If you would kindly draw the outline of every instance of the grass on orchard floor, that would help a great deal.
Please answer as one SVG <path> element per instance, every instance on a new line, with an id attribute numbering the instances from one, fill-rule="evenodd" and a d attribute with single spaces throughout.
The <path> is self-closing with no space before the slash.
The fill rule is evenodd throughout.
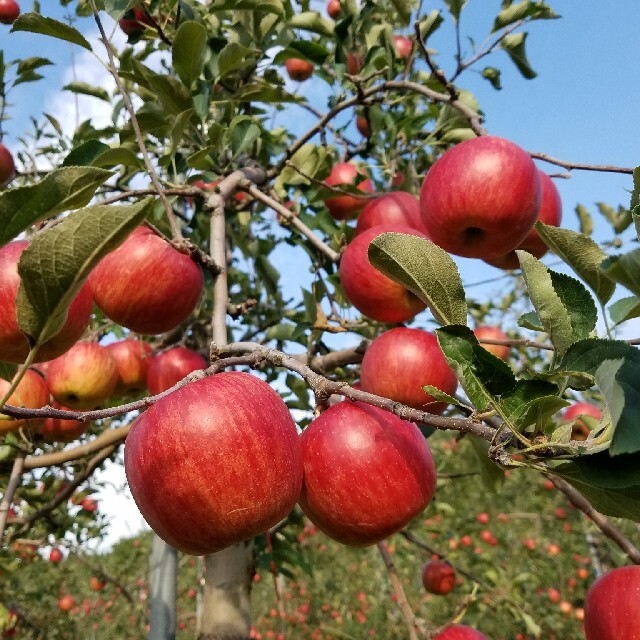
<path id="1" fill-rule="evenodd" d="M 438 433 L 430 438 L 440 478 L 435 502 L 407 529 L 411 536 L 476 578 L 480 585 L 458 573 L 458 584 L 447 597 L 426 594 L 421 584 L 421 567 L 433 554 L 398 534 L 387 542 L 415 615 L 433 625 L 444 624 L 465 607 L 462 623 L 478 628 L 492 640 L 534 638 L 537 624 L 544 640 L 583 640 L 581 616 L 585 590 L 594 578 L 592 553 L 605 569 L 624 563 L 626 558 L 579 512 L 572 509 L 558 490 L 545 488 L 543 477 L 534 473 L 511 471 L 498 493 L 491 492 L 479 477 L 477 456 L 466 439 L 456 444 L 450 433 Z M 258 569 L 253 583 L 254 637 L 263 639 L 312 640 L 368 639 L 406 640 L 407 632 L 377 548 L 349 549 L 329 539 L 300 517 L 284 534 L 293 544 L 283 545 L 281 536 L 273 536 L 273 556 L 268 553 L 264 537 L 258 540 Z M 149 534 L 117 543 L 108 555 L 69 556 L 58 565 L 42 559 L 0 558 L 0 596 L 3 603 L 16 605 L 26 618 L 15 638 L 138 640 L 147 636 Z M 181 556 L 178 592 L 178 640 L 194 639 L 199 564 L 195 557 Z M 91 592 L 89 582 L 99 566 L 121 585 L 108 582 L 102 592 Z M 69 613 L 58 611 L 57 603 L 62 593 L 71 593 L 77 604 Z M 290 575 L 274 580 L 272 561 Z M 620 521 L 622 528 L 633 536 L 633 524 Z M 488 514 L 488 523 L 477 521 L 479 513 Z M 474 474 L 447 479 L 446 474 L 468 474 Z"/>

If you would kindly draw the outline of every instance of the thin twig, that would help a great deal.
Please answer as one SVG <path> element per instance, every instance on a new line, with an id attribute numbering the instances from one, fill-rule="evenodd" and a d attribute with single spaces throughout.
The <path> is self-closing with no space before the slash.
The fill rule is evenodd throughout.
<path id="1" fill-rule="evenodd" d="M 634 171 L 633 168 L 610 165 L 593 165 L 581 163 L 577 163 L 566 161 L 552 157 L 544 153 L 534 152 L 529 152 L 529 155 L 533 158 L 538 159 L 563 168 L 570 171 L 573 170 L 579 170 L 601 172 L 607 172 L 620 173 L 632 175 Z"/>
<path id="2" fill-rule="evenodd" d="M 8 514 L 15 492 L 20 483 L 25 465 L 26 451 L 20 450 L 15 458 L 7 487 L 0 502 L 0 540 L 4 535 L 5 528 L 7 522 Z"/>

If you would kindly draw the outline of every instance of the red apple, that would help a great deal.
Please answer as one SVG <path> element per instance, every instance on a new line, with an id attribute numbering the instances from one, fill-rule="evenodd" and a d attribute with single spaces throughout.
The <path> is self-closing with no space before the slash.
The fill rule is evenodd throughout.
<path id="1" fill-rule="evenodd" d="M 288 515 L 298 499 L 302 482 L 302 460 L 300 440 L 288 409 L 278 394 L 266 383 L 255 376 L 241 372 L 224 372 L 191 383 L 162 398 L 136 419 L 126 440 L 125 453 L 125 468 L 132 495 L 146 521 L 156 533 L 170 545 L 186 553 L 200 555 L 214 552 L 263 532 Z"/>
<path id="2" fill-rule="evenodd" d="M 449 563 L 436 559 L 428 562 L 423 566 L 422 575 L 422 583 L 426 591 L 436 595 L 446 595 L 454 588 L 456 577 L 455 571 Z"/>
<path id="3" fill-rule="evenodd" d="M 479 340 L 482 347 L 494 355 L 506 361 L 509 354 L 510 348 L 508 345 L 487 344 L 482 342 L 482 339 L 499 340 L 508 340 L 508 337 L 499 327 L 483 325 L 484 326 L 478 326 L 474 331 L 475 336 Z"/>
<path id="4" fill-rule="evenodd" d="M 604 574 L 591 585 L 586 595 L 584 603 L 584 627 L 587 640 L 640 640 L 640 566 L 634 565 L 616 568 Z"/>
<path id="5" fill-rule="evenodd" d="M 4 187 L 14 179 L 16 170 L 14 160 L 12 155 L 5 145 L 0 142 L 0 188 Z M 0 0 L 0 22 L 2 22 L 2 6 L 1 4 L 2 0 Z"/>
<path id="6" fill-rule="evenodd" d="M 192 183 L 192 186 L 208 191 L 214 190 L 216 186 L 220 183 L 221 179 L 217 179 L 211 182 L 205 182 L 201 179 Z M 244 191 L 238 191 L 233 194 L 233 198 L 238 202 L 242 202 L 246 199 L 247 195 Z"/>
<path id="7" fill-rule="evenodd" d="M 424 234 L 426 233 L 420 214 L 420 207 L 418 199 L 406 192 L 399 191 L 387 193 L 367 202 L 357 218 L 356 234 L 375 226 L 386 224 L 398 225 L 410 227 Z"/>
<path id="8" fill-rule="evenodd" d="M 576 419 L 580 416 L 588 416 L 593 418 L 598 422 L 602 417 L 602 412 L 600 408 L 593 404 L 584 402 L 578 402 L 568 407 L 563 411 L 562 416 L 563 422 L 570 422 L 575 421 L 572 430 L 571 439 L 581 441 L 586 440 L 590 433 L 591 429 L 582 419 Z"/>
<path id="9" fill-rule="evenodd" d="M 110 352 L 116 363 L 118 371 L 118 381 L 115 391 L 116 395 L 138 395 L 147 389 L 147 372 L 151 357 L 152 349 L 149 344 L 140 340 L 126 339 L 106 345 L 106 349 Z"/>
<path id="10" fill-rule="evenodd" d="M 365 193 L 373 193 L 373 185 L 371 180 L 354 165 L 347 162 L 342 162 L 334 165 L 329 176 L 325 181 L 326 186 L 353 185 L 357 185 L 358 189 Z M 325 203 L 332 217 L 338 220 L 345 220 L 352 217 L 363 208 L 368 200 L 355 197 L 351 195 L 340 195 L 334 197 L 326 198 Z"/>
<path id="11" fill-rule="evenodd" d="M 510 141 L 493 136 L 483 136 L 462 142 L 445 152 L 429 170 L 423 183 L 420 198 L 422 218 L 429 237 L 448 252 L 467 257 L 490 259 L 502 256 L 516 248 L 529 233 L 537 217 L 541 200 L 539 172 L 528 153 Z"/>
<path id="12" fill-rule="evenodd" d="M 412 41 L 409 37 L 401 35 L 394 35 L 392 38 L 395 50 L 399 58 L 406 60 L 410 57 L 412 51 L 413 45 Z"/>
<path id="13" fill-rule="evenodd" d="M 134 7 L 130 12 L 127 12 L 126 17 L 118 21 L 118 24 L 122 31 L 128 36 L 135 35 L 139 35 L 143 33 L 145 29 L 145 25 L 153 26 L 153 23 L 144 11 Z"/>
<path id="14" fill-rule="evenodd" d="M 38 372 L 28 369 L 17 387 L 5 403 L 13 406 L 34 409 L 45 407 L 49 402 L 50 396 L 48 385 Z M 0 436 L 10 432 L 16 432 L 21 428 L 27 427 L 31 429 L 36 430 L 42 426 L 44 419 L 14 419 L 0 413 Z M 4 396 L 11 386 L 9 381 L 0 378 L 0 399 Z"/>
<path id="15" fill-rule="evenodd" d="M 90 578 L 89 584 L 89 588 L 93 591 L 102 591 L 106 585 L 105 581 L 98 577 L 94 576 Z"/>
<path id="16" fill-rule="evenodd" d="M 151 395 L 156 395 L 172 387 L 190 373 L 197 370 L 205 369 L 209 366 L 207 362 L 199 353 L 184 347 L 175 347 L 159 354 L 151 359 L 148 366 L 147 379 L 147 386 Z"/>
<path id="17" fill-rule="evenodd" d="M 559 226 L 561 222 L 562 212 L 562 204 L 558 190 L 549 176 L 538 169 L 541 183 L 541 202 L 537 218 L 546 225 Z M 542 257 L 547 253 L 548 248 L 534 227 L 529 233 L 517 248 L 528 252 L 538 258 Z M 503 256 L 490 260 L 485 260 L 489 265 L 504 269 L 516 269 L 521 266 L 514 250 Z"/>
<path id="18" fill-rule="evenodd" d="M 367 119 L 364 115 L 357 115 L 356 120 L 356 127 L 360 134 L 365 138 L 369 138 L 371 134 L 369 123 Z"/>
<path id="19" fill-rule="evenodd" d="M 45 419 L 43 426 L 38 431 L 46 442 L 71 442 L 77 439 L 87 431 L 91 424 L 90 421 L 83 422 L 75 420 L 49 417 Z M 51 406 L 56 409 L 67 410 L 69 409 L 55 402 Z"/>
<path id="20" fill-rule="evenodd" d="M 361 383 L 364 391 L 383 396 L 413 407 L 433 413 L 441 413 L 446 407 L 445 403 L 434 403 L 433 398 L 421 390 L 423 385 L 431 385 L 450 395 L 454 394 L 457 387 L 457 380 L 453 372 L 448 366 L 434 334 L 418 329 L 399 327 L 385 332 L 373 340 L 365 353 L 361 367 Z"/>
<path id="21" fill-rule="evenodd" d="M 63 558 L 63 555 L 60 549 L 54 547 L 50 552 L 49 557 L 49 561 L 56 564 L 61 562 Z"/>
<path id="22" fill-rule="evenodd" d="M 106 348 L 95 342 L 78 342 L 69 351 L 50 363 L 48 367 L 47 378 L 52 396 L 61 404 L 74 410 L 86 410 L 95 408 L 109 398 L 113 393 L 118 381 L 118 369 L 114 358 Z"/>
<path id="23" fill-rule="evenodd" d="M 363 55 L 357 52 L 351 51 L 347 53 L 346 68 L 347 72 L 351 75 L 357 75 L 362 68 L 364 63 L 364 59 Z"/>
<path id="24" fill-rule="evenodd" d="M 489 640 L 485 635 L 470 627 L 463 625 L 453 625 L 448 627 L 434 638 L 433 640 Z"/>
<path id="25" fill-rule="evenodd" d="M 327 13 L 331 18 L 335 20 L 339 17 L 341 10 L 340 0 L 330 0 L 327 4 Z"/>
<path id="26" fill-rule="evenodd" d="M 85 511 L 92 513 L 96 511 L 98 506 L 97 501 L 93 498 L 89 497 L 85 497 L 79 503 L 82 509 Z"/>
<path id="27" fill-rule="evenodd" d="M 15 0 L 0 0 L 0 23 L 5 24 L 13 24 L 20 14 L 20 8 L 18 4 Z M 0 178 L 0 187 L 2 182 Z"/>
<path id="28" fill-rule="evenodd" d="M 67 612 L 71 610 L 76 604 L 74 599 L 70 594 L 65 594 L 60 598 L 58 602 L 58 606 L 61 611 Z"/>
<path id="29" fill-rule="evenodd" d="M 137 227 L 118 248 L 106 256 L 91 272 L 89 280 L 96 302 L 108 318 L 132 331 L 144 334 L 160 334 L 174 329 L 188 318 L 196 306 L 203 288 L 203 276 L 199 267 L 186 255 L 176 250 L 162 238 L 146 227 Z"/>
<path id="30" fill-rule="evenodd" d="M 290 58 L 285 61 L 285 66 L 289 76 L 292 80 L 300 82 L 304 81 L 310 78 L 313 72 L 314 66 L 309 62 L 303 59 L 294 58 Z"/>
<path id="31" fill-rule="evenodd" d="M 28 245 L 28 241 L 14 241 L 0 248 L 0 361 L 10 362 L 18 364 L 24 362 L 29 352 L 28 342 L 18 327 L 15 302 L 20 282 L 17 266 L 21 254 Z M 71 304 L 64 324 L 60 332 L 45 343 L 38 351 L 36 361 L 50 360 L 66 352 L 82 335 L 88 325 L 93 305 L 90 287 L 86 283 Z"/>
<path id="32" fill-rule="evenodd" d="M 417 426 L 381 409 L 359 402 L 342 402 L 328 408 L 305 429 L 301 437 L 304 468 L 304 480 L 299 502 L 306 515 L 323 532 L 341 543 L 359 546 L 374 544 L 401 529 L 426 508 L 435 493 L 436 475 L 434 462 L 428 445 Z"/>
<path id="33" fill-rule="evenodd" d="M 346 297 L 361 313 L 374 320 L 390 323 L 398 323 L 408 321 L 427 306 L 418 297 L 403 286 L 384 275 L 369 262 L 368 255 L 369 246 L 374 239 L 386 232 L 394 232 L 425 237 L 420 232 L 410 228 L 397 225 L 378 225 L 362 232 L 349 243 L 342 256 L 339 268 L 340 278 Z"/>

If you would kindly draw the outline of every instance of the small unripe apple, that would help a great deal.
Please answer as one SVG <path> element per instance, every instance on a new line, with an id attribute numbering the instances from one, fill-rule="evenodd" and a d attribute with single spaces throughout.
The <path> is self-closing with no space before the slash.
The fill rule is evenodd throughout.
<path id="1" fill-rule="evenodd" d="M 364 391 L 392 399 L 415 408 L 437 414 L 443 412 L 447 405 L 442 402 L 434 402 L 433 398 L 422 390 L 423 385 L 431 385 L 450 395 L 454 394 L 458 384 L 456 377 L 446 361 L 435 335 L 420 329 L 398 327 L 385 332 L 373 340 L 365 352 L 361 367 L 361 383 Z"/>
<path id="2" fill-rule="evenodd" d="M 474 331 L 475 336 L 480 341 L 480 345 L 489 352 L 503 360 L 507 360 L 509 354 L 510 348 L 508 345 L 502 345 L 483 343 L 481 339 L 500 340 L 509 340 L 508 336 L 498 327 L 494 326 L 482 325 L 484 326 L 478 326 Z"/>
<path id="3" fill-rule="evenodd" d="M 304 480 L 299 502 L 306 515 L 323 532 L 341 543 L 359 546 L 374 544 L 402 528 L 426 508 L 434 495 L 436 479 L 434 462 L 428 445 L 417 426 L 402 420 L 398 416 L 364 403 L 345 401 L 329 407 L 306 428 L 301 437 L 304 468 Z"/>
<path id="4" fill-rule="evenodd" d="M 173 330 L 189 317 L 199 300 L 203 285 L 203 276 L 199 267 L 186 255 L 178 251 L 162 238 L 146 227 L 137 227 L 118 248 L 103 258 L 90 274 L 89 279 L 96 303 L 109 319 L 135 332 L 154 335 Z"/>
<path id="5" fill-rule="evenodd" d="M 199 353 L 184 347 L 175 347 L 152 357 L 148 365 L 147 378 L 147 386 L 151 395 L 156 395 L 172 387 L 190 373 L 197 370 L 205 369 L 209 366 L 206 361 Z"/>
<path id="6" fill-rule="evenodd" d="M 339 17 L 341 10 L 340 0 L 330 0 L 327 4 L 327 13 L 331 18 L 335 20 Z"/>
<path id="7" fill-rule="evenodd" d="M 314 67 L 313 64 L 304 59 L 290 58 L 285 61 L 285 66 L 289 76 L 292 80 L 300 82 L 304 81 L 310 78 L 313 72 Z"/>
<path id="8" fill-rule="evenodd" d="M 223 372 L 191 383 L 163 397 L 135 420 L 127 437 L 124 456 L 126 474 L 133 497 L 146 521 L 159 536 L 174 548 L 193 555 L 211 553 L 260 534 L 276 524 L 290 513 L 298 499 L 302 482 L 302 459 L 300 439 L 288 409 L 278 394 L 265 382 L 253 375 L 241 372 Z"/>
<path id="9" fill-rule="evenodd" d="M 358 189 L 365 193 L 373 193 L 373 185 L 371 180 L 354 165 L 347 162 L 342 162 L 334 165 L 330 174 L 324 182 L 327 186 L 334 187 L 338 187 L 341 185 L 357 185 Z M 351 195 L 339 195 L 337 196 L 328 198 L 324 201 L 330 213 L 336 220 L 346 220 L 354 216 L 357 212 L 361 210 L 368 201 L 363 198 L 358 198 Z"/>
<path id="10" fill-rule="evenodd" d="M 17 270 L 21 254 L 28 246 L 28 241 L 13 241 L 0 248 L 0 361 L 19 364 L 24 362 L 29 352 L 29 345 L 26 338 L 19 329 L 15 302 L 21 280 Z M 50 360 L 59 356 L 68 350 L 82 336 L 89 322 L 93 305 L 93 300 L 90 287 L 85 283 L 69 307 L 66 320 L 61 330 L 39 349 L 36 358 L 37 362 Z"/>
<path id="11" fill-rule="evenodd" d="M 399 58 L 406 60 L 410 57 L 412 50 L 413 45 L 412 41 L 409 37 L 400 35 L 394 35 L 392 38 L 395 50 Z"/>
<path id="12" fill-rule="evenodd" d="M 539 175 L 541 183 L 541 202 L 537 219 L 547 225 L 560 226 L 562 215 L 562 204 L 558 190 L 549 176 L 545 173 L 539 170 Z M 547 253 L 548 248 L 539 235 L 536 229 L 532 228 L 529 233 L 516 249 L 524 250 L 539 259 Z M 517 269 L 521 266 L 514 250 L 507 254 L 491 260 L 485 260 L 489 264 L 500 269 Z"/>
<path id="13" fill-rule="evenodd" d="M 422 185 L 420 198 L 422 218 L 429 237 L 448 252 L 466 257 L 492 259 L 505 255 L 517 247 L 532 229 L 540 207 L 541 191 L 539 172 L 528 153 L 510 141 L 494 136 L 481 136 L 458 144 L 444 153 L 429 170 Z"/>
<path id="14" fill-rule="evenodd" d="M 489 640 L 486 636 L 475 629 L 464 625 L 453 625 L 448 627 L 434 638 L 433 640 Z"/>
<path id="15" fill-rule="evenodd" d="M 368 201 L 358 216 L 356 226 L 356 235 L 372 227 L 385 224 L 398 225 L 410 227 L 426 235 L 426 231 L 421 218 L 419 200 L 414 196 L 404 191 L 397 191 L 384 194 Z"/>
<path id="16" fill-rule="evenodd" d="M 346 248 L 342 256 L 339 269 L 341 283 L 346 297 L 356 309 L 371 319 L 381 322 L 394 323 L 407 322 L 426 307 L 425 303 L 402 285 L 392 280 L 380 272 L 369 262 L 368 252 L 371 242 L 383 233 L 392 232 L 425 237 L 418 231 L 408 227 L 390 224 L 374 226 L 357 235 Z"/>
<path id="17" fill-rule="evenodd" d="M 455 585 L 456 576 L 455 571 L 449 563 L 437 559 L 427 562 L 424 566 L 422 572 L 422 584 L 427 591 L 436 595 L 446 595 L 452 590 Z"/>
<path id="18" fill-rule="evenodd" d="M 634 565 L 616 568 L 604 574 L 591 585 L 586 595 L 584 603 L 584 627 L 587 640 L 640 640 L 640 566 Z"/>
<path id="19" fill-rule="evenodd" d="M 106 348 L 95 342 L 78 342 L 67 352 L 49 364 L 47 372 L 47 379 L 51 393 L 57 402 L 65 406 L 77 410 L 86 410 L 93 409 L 109 398 L 113 393 L 118 380 L 118 371 L 116 363 L 110 352 Z"/>
<path id="20" fill-rule="evenodd" d="M 0 0 L 0 23 L 5 24 L 13 24 L 20 14 L 20 8 L 16 0 Z M 2 181 L 0 178 L 0 186 L 2 186 Z"/>
<path id="21" fill-rule="evenodd" d="M 16 170 L 13 156 L 6 146 L 0 143 L 0 188 L 5 186 L 14 179 Z"/>
<path id="22" fill-rule="evenodd" d="M 29 369 L 6 402 L 8 405 L 33 409 L 42 408 L 48 404 L 50 398 L 49 387 L 41 375 L 33 370 Z M 40 418 L 16 419 L 0 414 L 0 436 L 10 432 L 16 432 L 21 428 L 27 427 L 35 431 L 43 425 L 44 419 Z M 9 381 L 0 378 L 0 397 L 4 396 L 11 386 Z"/>

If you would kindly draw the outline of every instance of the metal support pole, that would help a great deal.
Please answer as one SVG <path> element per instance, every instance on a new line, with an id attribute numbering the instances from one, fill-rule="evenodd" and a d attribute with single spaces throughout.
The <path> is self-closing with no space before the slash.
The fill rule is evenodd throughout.
<path id="1" fill-rule="evenodd" d="M 153 538 L 150 567 L 150 627 L 149 640 L 175 640 L 176 632 L 176 595 L 177 573 L 177 551 L 154 534 Z"/>

